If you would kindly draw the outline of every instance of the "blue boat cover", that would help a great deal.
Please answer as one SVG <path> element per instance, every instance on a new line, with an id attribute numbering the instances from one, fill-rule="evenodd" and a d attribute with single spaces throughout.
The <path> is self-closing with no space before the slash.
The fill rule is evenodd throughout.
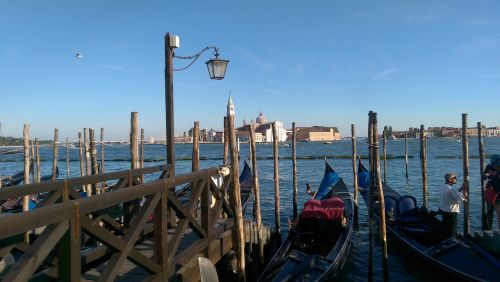
<path id="1" fill-rule="evenodd" d="M 330 197 L 332 190 L 333 187 L 339 182 L 340 178 L 337 173 L 333 170 L 329 164 L 325 160 L 325 173 L 321 183 L 314 198 L 314 199 L 319 200 L 326 199 Z"/>
<path id="2" fill-rule="evenodd" d="M 244 167 L 243 171 L 239 177 L 239 179 L 240 183 L 241 183 L 251 178 L 252 174 L 252 172 L 248 164 L 245 159 L 244 163 Z"/>
<path id="3" fill-rule="evenodd" d="M 361 160 L 359 160 L 358 165 L 358 174 L 357 172 L 358 178 L 358 186 L 362 188 L 367 189 L 369 186 L 369 173 L 367 169 L 365 168 L 361 162 Z"/>

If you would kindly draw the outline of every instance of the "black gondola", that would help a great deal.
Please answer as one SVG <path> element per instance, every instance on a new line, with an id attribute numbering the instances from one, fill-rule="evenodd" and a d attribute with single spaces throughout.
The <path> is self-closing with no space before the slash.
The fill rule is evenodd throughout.
<path id="1" fill-rule="evenodd" d="M 477 246 L 460 235 L 456 237 L 447 237 L 443 235 L 441 219 L 436 218 L 435 213 L 430 212 L 426 209 L 418 206 L 415 198 L 410 195 L 401 195 L 383 183 L 387 231 L 391 236 L 425 261 L 441 270 L 448 275 L 458 279 L 470 281 L 498 281 L 500 274 L 500 264 L 499 260 L 484 252 Z M 368 206 L 369 173 L 359 160 L 358 171 L 358 182 L 362 196 Z M 379 220 L 377 204 L 378 197 L 376 189 L 373 193 L 374 207 L 374 217 Z"/>
<path id="2" fill-rule="evenodd" d="M 349 253 L 353 231 L 354 207 L 353 199 L 344 182 L 326 161 L 325 174 L 319 188 L 312 199 L 305 204 L 297 223 L 292 225 L 287 238 L 281 246 L 266 268 L 259 280 L 264 281 L 315 281 L 330 280 L 338 276 L 347 259 Z"/>

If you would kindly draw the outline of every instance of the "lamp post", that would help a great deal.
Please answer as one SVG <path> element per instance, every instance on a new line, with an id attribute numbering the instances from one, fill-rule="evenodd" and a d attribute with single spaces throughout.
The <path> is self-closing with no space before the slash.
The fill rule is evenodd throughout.
<path id="1" fill-rule="evenodd" d="M 209 73 L 210 79 L 221 80 L 224 78 L 228 62 L 228 60 L 218 58 L 219 54 L 219 50 L 217 47 L 211 46 L 206 47 L 196 54 L 192 56 L 176 56 L 174 50 L 180 46 L 179 41 L 179 37 L 171 34 L 167 33 L 165 37 L 165 95 L 166 117 L 166 132 L 167 154 L 167 164 L 169 168 L 168 177 L 175 176 L 175 159 L 174 136 L 174 111 L 173 88 L 173 71 L 179 71 L 184 70 L 191 66 L 201 55 L 204 52 L 213 48 L 215 57 L 206 62 Z M 175 58 L 179 59 L 192 60 L 187 66 L 180 69 L 173 69 L 173 59 Z"/>

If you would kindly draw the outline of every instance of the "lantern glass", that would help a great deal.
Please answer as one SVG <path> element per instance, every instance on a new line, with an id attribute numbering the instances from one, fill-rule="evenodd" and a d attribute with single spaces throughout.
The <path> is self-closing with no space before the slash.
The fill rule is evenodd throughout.
<path id="1" fill-rule="evenodd" d="M 224 79 L 226 71 L 227 65 L 229 61 L 223 59 L 215 58 L 206 62 L 209 73 L 211 79 L 220 80 Z"/>

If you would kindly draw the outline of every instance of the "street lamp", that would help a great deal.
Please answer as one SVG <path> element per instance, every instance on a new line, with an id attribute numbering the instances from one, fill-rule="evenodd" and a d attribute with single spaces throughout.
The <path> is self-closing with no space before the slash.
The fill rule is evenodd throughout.
<path id="1" fill-rule="evenodd" d="M 174 115 L 173 92 L 173 71 L 181 71 L 186 69 L 192 65 L 205 51 L 213 49 L 215 58 L 210 59 L 206 63 L 209 73 L 210 78 L 216 80 L 221 80 L 224 78 L 227 66 L 229 61 L 219 58 L 219 50 L 217 47 L 211 46 L 206 47 L 196 54 L 192 56 L 176 56 L 174 50 L 180 46 L 179 41 L 179 37 L 168 33 L 165 36 L 165 89 L 166 123 L 167 162 L 169 168 L 168 177 L 175 176 L 175 159 L 174 136 Z M 180 69 L 173 69 L 173 58 L 191 60 L 191 62 L 186 66 Z"/>

